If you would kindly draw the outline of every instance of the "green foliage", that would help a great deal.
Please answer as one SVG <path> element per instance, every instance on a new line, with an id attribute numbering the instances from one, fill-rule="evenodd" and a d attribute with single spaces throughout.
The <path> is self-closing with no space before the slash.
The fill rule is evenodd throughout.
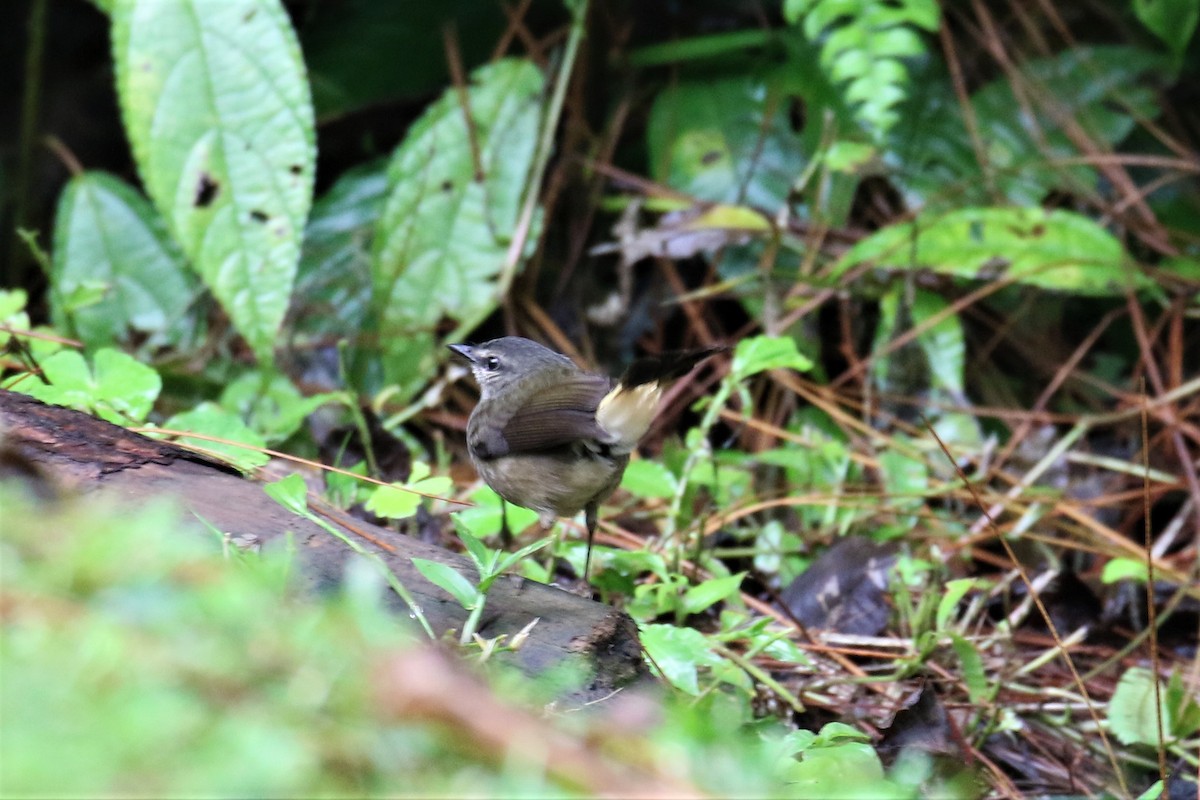
<path id="1" fill-rule="evenodd" d="M 800 354 L 794 340 L 781 337 L 757 336 L 740 340 L 735 349 L 729 380 L 733 382 L 742 381 L 761 372 L 774 369 L 793 369 L 804 372 L 812 367 L 811 360 Z"/>
<path id="2" fill-rule="evenodd" d="M 1022 62 L 1014 76 L 993 80 L 971 94 L 969 111 L 975 129 L 987 135 L 975 137 L 944 68 L 933 64 L 925 67 L 902 110 L 901 120 L 889 136 L 889 148 L 898 167 L 893 177 L 912 206 L 940 211 L 1002 203 L 1030 206 L 1040 204 L 1050 191 L 1094 192 L 1100 183 L 1100 172 L 1083 158 L 1080 134 L 1103 146 L 1116 147 L 1135 129 L 1137 118 L 1151 119 L 1159 112 L 1159 100 L 1147 83 L 1161 78 L 1168 68 L 1164 57 L 1130 45 L 1079 46 L 1054 55 Z M 1028 109 L 1028 113 L 1013 114 L 1014 108 Z"/>
<path id="3" fill-rule="evenodd" d="M 147 792 L 162 796 L 208 793 L 248 795 L 355 793 L 371 790 L 393 770 L 388 753 L 403 740 L 430 756 L 430 743 L 410 733 L 388 743 L 386 722 L 374 716 L 365 677 L 373 660 L 392 648 L 406 647 L 412 638 L 380 604 L 380 595 L 341 596 L 320 604 L 298 603 L 283 578 L 290 570 L 287 553 L 221 559 L 215 542 L 204 540 L 203 529 L 164 503 L 134 513 L 89 501 L 53 509 L 39 508 L 2 486 L 4 507 L 3 580 L 11 599 L 0 657 L 0 712 L 7 721 L 1 733 L 5 767 L 0 787 L 9 796 Z M 331 761 L 341 761 L 348 769 L 330 769 Z"/>
<path id="4" fill-rule="evenodd" d="M 801 24 L 807 37 L 812 41 L 822 40 L 821 65 L 834 81 L 845 84 L 846 101 L 856 107 L 856 115 L 876 141 L 880 139 L 898 122 L 900 116 L 895 107 L 905 96 L 909 77 L 903 59 L 923 56 L 927 49 L 914 28 L 935 32 L 939 26 L 940 10 L 936 0 L 906 0 L 894 3 L 883 3 L 876 0 L 784 0 L 784 16 L 790 23 Z"/>
<path id="5" fill-rule="evenodd" d="M 172 416 L 162 426 L 168 430 L 201 434 L 203 438 L 183 436 L 178 437 L 178 443 L 212 453 L 248 472 L 264 465 L 270 460 L 270 456 L 262 450 L 267 446 L 265 438 L 243 422 L 241 417 L 215 403 L 204 402 L 191 409 Z"/>
<path id="6" fill-rule="evenodd" d="M 488 548 L 455 517 L 457 532 L 478 572 L 478 580 L 474 585 L 455 568 L 443 563 L 421 558 L 413 558 L 413 564 L 428 580 L 445 590 L 466 610 L 471 612 L 460 635 L 460 643 L 464 645 L 479 640 L 477 633 L 489 590 L 496 580 L 521 561 L 549 545 L 553 541 L 553 537 L 546 537 L 527 545 L 512 553 Z"/>
<path id="7" fill-rule="evenodd" d="M 658 95 L 650 116 L 647 137 L 652 175 L 658 180 L 700 200 L 724 203 L 743 203 L 773 211 L 783 203 L 806 162 L 798 136 L 789 129 L 779 90 L 754 77 L 740 77 L 719 81 L 692 81 L 673 85 Z"/>
<path id="8" fill-rule="evenodd" d="M 281 3 L 263 0 L 252 7 L 181 0 L 117 0 L 112 11 L 114 64 L 125 126 L 144 184 L 180 246 L 262 363 L 272 363 L 275 338 L 288 306 L 312 191 L 315 168 L 313 109 L 298 45 Z"/>
<path id="9" fill-rule="evenodd" d="M 647 499 L 651 498 L 666 499 L 673 497 L 679 488 L 675 477 L 667 467 L 659 462 L 648 460 L 638 460 L 630 463 L 622 477 L 621 488 L 638 498 Z"/>
<path id="10" fill-rule="evenodd" d="M 315 201 L 306 230 L 296 281 L 295 298 L 302 300 L 304 311 L 295 321 L 298 344 L 303 345 L 333 338 L 353 340 L 359 335 L 369 317 L 371 300 L 371 259 L 373 236 L 389 190 L 386 161 L 381 159 L 357 167 L 344 173 L 325 194 Z"/>
<path id="11" fill-rule="evenodd" d="M 465 742 L 465 732 L 421 713 L 399 711 L 380 701 L 380 668 L 415 651 L 416 639 L 382 603 L 381 582 L 350 566 L 344 593 L 301 599 L 288 578 L 297 573 L 290 550 L 227 554 L 199 525 L 165 503 L 132 512 L 89 501 L 46 508 L 0 484 L 0 503 L 4 508 L 0 571 L 6 593 L 6 620 L 0 652 L 0 751 L 4 755 L 0 792 L 7 796 L 148 792 L 156 795 L 457 796 L 480 788 L 516 796 L 584 796 L 577 783 L 515 749 L 510 755 L 488 752 Z M 636 770 L 651 764 L 663 774 L 684 774 L 697 786 L 714 794 L 748 791 L 760 796 L 784 794 L 776 731 L 769 738 L 743 730 L 741 712 L 718 696 L 695 705 L 664 701 L 653 725 L 610 751 Z M 546 736 L 580 737 L 582 715 L 554 715 L 542 722 Z M 513 697 L 516 677 L 493 663 L 497 692 Z M 583 728 L 607 737 L 603 716 Z M 406 679 L 428 681 L 436 676 L 407 673 Z"/>
<path id="12" fill-rule="evenodd" d="M 482 539 L 499 534 L 501 530 L 502 520 L 507 522 L 510 532 L 514 535 L 520 534 L 538 521 L 538 512 L 509 504 L 505 507 L 501 498 L 487 486 L 482 486 L 469 496 L 473 506 L 455 512 L 456 524 L 467 530 L 476 538 Z"/>
<path id="13" fill-rule="evenodd" d="M 452 25 L 466 67 L 484 63 L 507 21 L 500 8 L 473 0 L 446 0 L 436 3 L 381 3 L 374 0 L 341 0 L 333 5 L 316 4 L 305 8 L 300 34 L 318 118 L 324 122 L 391 101 L 415 99 L 439 90 L 449 81 L 444 39 L 440 32 Z"/>
<path id="14" fill-rule="evenodd" d="M 148 354 L 160 347 L 186 347 L 190 328 L 198 323 L 187 314 L 198 296 L 198 286 L 159 215 L 136 190 L 114 176 L 100 172 L 86 172 L 72 178 L 62 192 L 57 209 L 53 253 L 53 316 L 57 327 L 80 337 L 92 348 L 130 340 L 134 334 L 145 339 L 138 349 Z"/>
<path id="15" fill-rule="evenodd" d="M 864 264 L 898 270 L 927 270 L 956 277 L 983 280 L 1007 279 L 1047 289 L 1097 296 L 1122 295 L 1130 289 L 1145 289 L 1151 284 L 1132 266 L 1120 242 L 1101 226 L 1086 217 L 1069 211 L 1016 208 L 965 208 L 950 212 L 919 215 L 913 222 L 892 224 L 861 241 L 839 260 L 839 273 Z"/>
<path id="16" fill-rule="evenodd" d="M 408 480 L 402 484 L 375 487 L 366 500 L 366 509 L 379 516 L 391 519 L 402 519 L 414 515 L 424 499 L 423 495 L 439 496 L 448 494 L 452 488 L 452 482 L 448 476 L 432 476 L 429 465 L 423 462 L 415 462 L 412 467 L 412 472 Z"/>
<path id="17" fill-rule="evenodd" d="M 1181 58 L 1196 29 L 1200 16 L 1200 2 L 1196 0 L 1133 0 L 1132 5 L 1139 20 L 1152 32 L 1167 45 L 1174 57 Z"/>
<path id="18" fill-rule="evenodd" d="M 7 382 L 6 388 L 13 388 L 46 402 L 88 411 L 117 424 L 141 423 L 146 419 L 162 387 L 161 379 L 154 369 L 143 364 L 123 352 L 108 347 L 96 351 L 90 366 L 83 355 L 73 350 L 61 350 L 40 361 L 42 379 L 20 374 Z"/>
<path id="19" fill-rule="evenodd" d="M 651 662 L 674 687 L 693 696 L 700 694 L 699 673 L 704 668 L 709 674 L 709 681 L 717 685 L 729 685 L 746 692 L 751 689 L 746 673 L 713 651 L 709 639 L 695 629 L 666 624 L 644 625 L 640 631 L 641 640 Z"/>
<path id="20" fill-rule="evenodd" d="M 1200 732 L 1200 704 L 1194 694 L 1189 692 L 1180 673 L 1175 671 L 1165 686 L 1160 684 L 1156 687 L 1153 673 L 1142 667 L 1133 667 L 1124 672 L 1108 705 L 1108 723 L 1113 733 L 1122 743 L 1155 746 L 1160 746 L 1160 732 L 1167 741 L 1174 742 L 1196 737 Z"/>
<path id="21" fill-rule="evenodd" d="M 443 347 L 436 347 L 432 333 L 445 315 L 471 329 L 497 306 L 502 285 L 496 282 L 510 257 L 508 253 L 525 193 L 543 108 L 543 75 L 532 63 L 510 58 L 481 68 L 472 75 L 465 102 L 471 111 L 471 126 L 465 121 L 462 97 L 449 89 L 412 125 L 388 166 L 389 192 L 374 237 L 372 268 L 375 307 L 386 346 L 382 350 L 387 382 L 400 384 L 405 396 L 417 391 L 431 367 L 445 358 Z"/>
<path id="22" fill-rule="evenodd" d="M 28 300 L 27 292 L 22 289 L 0 289 L 0 348 L 7 348 L 14 335 L 14 331 L 28 331 L 31 327 L 26 307 Z"/>
<path id="23" fill-rule="evenodd" d="M 283 375 L 252 370 L 244 373 L 225 387 L 220 396 L 220 404 L 243 420 L 249 428 L 260 434 L 267 443 L 276 444 L 287 440 L 300 429 L 307 417 L 324 404 L 338 402 L 349 404 L 348 398 L 343 393 L 318 393 L 306 397 Z"/>

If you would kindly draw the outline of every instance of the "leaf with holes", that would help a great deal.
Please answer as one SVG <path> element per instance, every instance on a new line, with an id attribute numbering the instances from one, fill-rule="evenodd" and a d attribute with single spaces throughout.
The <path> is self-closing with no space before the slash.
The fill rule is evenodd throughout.
<path id="1" fill-rule="evenodd" d="M 543 75 L 531 62 L 507 58 L 474 71 L 465 98 L 450 88 L 417 120 L 391 158 L 388 174 L 390 189 L 375 235 L 372 268 L 375 307 L 381 322 L 380 340 L 386 342 L 383 360 L 387 381 L 409 386 L 415 372 L 423 384 L 434 359 L 442 358 L 430 335 L 446 315 L 457 321 L 479 319 L 499 303 L 497 278 L 504 266 L 532 164 L 543 105 Z M 471 123 L 467 124 L 464 103 L 469 107 Z"/>
<path id="2" fill-rule="evenodd" d="M 296 270 L 305 219 L 310 208 L 315 159 L 312 105 L 299 48 L 286 14 L 278 0 L 116 0 L 112 13 L 114 58 L 122 117 L 143 182 L 179 244 L 261 361 L 272 361 L 276 333 L 286 312 Z"/>

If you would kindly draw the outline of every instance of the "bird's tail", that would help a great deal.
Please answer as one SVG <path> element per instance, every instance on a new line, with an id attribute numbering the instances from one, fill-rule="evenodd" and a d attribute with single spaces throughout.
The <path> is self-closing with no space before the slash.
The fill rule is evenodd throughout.
<path id="1" fill-rule="evenodd" d="M 628 452 L 633 450 L 652 424 L 664 389 L 674 380 L 686 374 L 702 361 L 710 356 L 729 348 L 718 347 L 693 351 L 673 352 L 636 360 L 626 371 L 616 386 L 600 401 L 596 413 L 596 419 L 600 426 L 613 437 L 612 445 L 614 450 Z"/>

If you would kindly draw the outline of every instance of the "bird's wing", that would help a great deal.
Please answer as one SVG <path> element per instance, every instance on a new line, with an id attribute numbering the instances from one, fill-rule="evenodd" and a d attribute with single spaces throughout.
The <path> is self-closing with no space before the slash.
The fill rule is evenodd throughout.
<path id="1" fill-rule="evenodd" d="M 544 451 L 582 440 L 595 439 L 604 440 L 608 434 L 597 424 L 595 416 L 597 406 L 611 387 L 611 380 L 605 376 L 582 373 L 563 376 L 562 380 L 529 398 L 494 435 L 489 443 L 492 455 Z"/>

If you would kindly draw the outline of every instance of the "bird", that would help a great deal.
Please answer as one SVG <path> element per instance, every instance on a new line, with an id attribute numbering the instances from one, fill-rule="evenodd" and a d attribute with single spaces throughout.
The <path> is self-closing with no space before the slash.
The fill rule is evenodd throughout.
<path id="1" fill-rule="evenodd" d="M 599 505 L 616 490 L 632 453 L 653 422 L 665 387 L 723 348 L 667 353 L 634 361 L 619 380 L 582 369 L 568 357 L 527 338 L 508 336 L 477 344 L 450 344 L 449 348 L 467 362 L 480 388 L 480 399 L 467 420 L 467 446 L 470 459 L 484 482 L 506 501 L 537 512 L 543 528 L 549 528 L 558 517 L 573 517 L 583 510 L 588 537 L 583 580 L 588 578 Z"/>

